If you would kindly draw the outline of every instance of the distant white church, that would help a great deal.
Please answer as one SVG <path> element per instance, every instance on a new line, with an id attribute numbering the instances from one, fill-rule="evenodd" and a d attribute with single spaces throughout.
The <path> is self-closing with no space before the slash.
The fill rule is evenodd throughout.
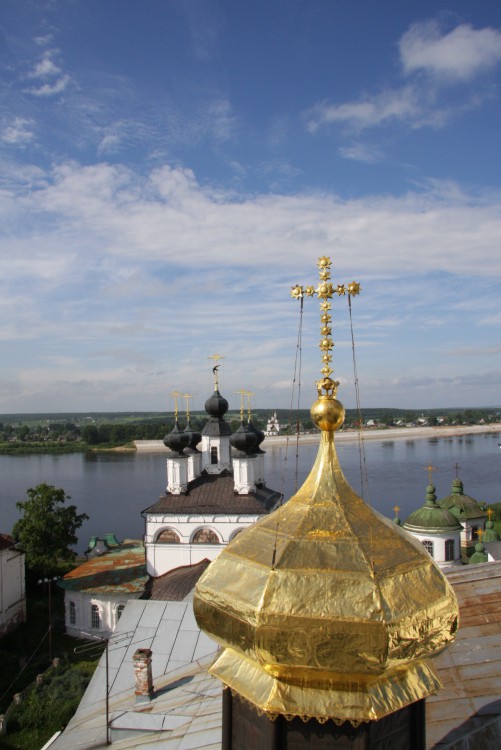
<path id="1" fill-rule="evenodd" d="M 265 434 L 268 436 L 274 436 L 279 435 L 281 427 L 275 411 L 274 413 L 270 418 L 267 423 Z"/>

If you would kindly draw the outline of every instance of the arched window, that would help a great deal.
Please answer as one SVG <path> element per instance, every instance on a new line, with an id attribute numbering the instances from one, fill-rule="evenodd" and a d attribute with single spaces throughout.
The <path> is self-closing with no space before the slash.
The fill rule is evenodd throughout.
<path id="1" fill-rule="evenodd" d="M 101 617 L 98 605 L 92 603 L 91 608 L 91 627 L 94 629 L 100 629 L 101 625 Z"/>
<path id="2" fill-rule="evenodd" d="M 215 532 L 210 529 L 204 528 L 205 529 L 200 529 L 193 535 L 192 543 L 197 544 L 220 544 L 219 539 Z"/>
<path id="3" fill-rule="evenodd" d="M 69 607 L 69 621 L 72 625 L 76 624 L 76 606 L 74 602 L 70 600 Z"/>
<path id="4" fill-rule="evenodd" d="M 421 542 L 429 554 L 433 557 L 434 553 L 434 546 L 433 542 L 428 540 L 425 540 Z"/>
<path id="5" fill-rule="evenodd" d="M 157 543 L 174 544 L 179 544 L 181 540 L 177 532 L 172 529 L 165 529 L 159 534 L 156 540 Z"/>
<path id="6" fill-rule="evenodd" d="M 453 538 L 445 541 L 445 560 L 448 561 L 453 561 L 455 558 L 455 546 Z"/>
<path id="7" fill-rule="evenodd" d="M 122 605 L 118 605 L 116 609 L 116 621 L 118 622 L 120 619 L 122 615 L 125 608 L 125 605 L 121 604 Z"/>

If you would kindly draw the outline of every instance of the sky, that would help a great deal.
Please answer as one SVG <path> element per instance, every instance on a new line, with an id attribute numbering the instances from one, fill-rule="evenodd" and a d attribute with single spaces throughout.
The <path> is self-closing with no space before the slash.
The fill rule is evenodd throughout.
<path id="1" fill-rule="evenodd" d="M 362 290 L 349 309 L 346 296 L 333 299 L 334 377 L 341 381 L 338 396 L 349 409 L 355 405 L 354 363 L 358 374 L 361 407 L 431 408 L 501 405 L 501 4 L 493 2 L 433 1 L 237 0 L 2 0 L 0 11 L 0 412 L 172 411 L 172 391 L 192 394 L 191 409 L 200 410 L 213 389 L 211 354 L 221 354 L 219 384 L 231 407 L 239 407 L 238 390 L 252 391 L 255 408 L 310 407 L 321 368 L 318 299 L 292 300 L 291 286 L 318 284 L 317 259 L 331 257 L 333 285 L 358 281 Z"/>

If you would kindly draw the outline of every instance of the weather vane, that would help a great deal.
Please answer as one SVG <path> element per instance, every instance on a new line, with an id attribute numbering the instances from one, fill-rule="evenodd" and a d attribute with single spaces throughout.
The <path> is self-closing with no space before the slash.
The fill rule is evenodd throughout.
<path id="1" fill-rule="evenodd" d="M 214 380 L 215 390 L 218 390 L 218 374 L 219 366 L 218 361 L 225 358 L 223 356 L 216 353 L 208 356 L 210 357 L 207 358 L 214 360 L 216 364 L 215 364 L 213 368 L 212 368 L 214 376 Z"/>
<path id="2" fill-rule="evenodd" d="M 320 371 L 324 378 L 316 383 L 319 396 L 322 395 L 322 389 L 326 394 L 335 396 L 339 382 L 331 380 L 330 375 L 334 372 L 331 366 L 332 358 L 332 349 L 334 345 L 331 335 L 332 331 L 331 324 L 332 320 L 331 309 L 332 305 L 330 301 L 335 293 L 339 296 L 357 296 L 361 290 L 360 284 L 354 281 L 348 284 L 337 284 L 336 288 L 331 282 L 331 261 L 329 257 L 324 256 L 318 259 L 317 266 L 319 270 L 319 283 L 317 288 L 310 286 L 303 287 L 298 284 L 291 289 L 292 298 L 301 300 L 305 297 L 312 297 L 316 294 L 320 301 L 320 320 L 321 326 L 320 331 L 321 337 L 319 345 L 322 353 L 321 358 L 323 365 Z"/>

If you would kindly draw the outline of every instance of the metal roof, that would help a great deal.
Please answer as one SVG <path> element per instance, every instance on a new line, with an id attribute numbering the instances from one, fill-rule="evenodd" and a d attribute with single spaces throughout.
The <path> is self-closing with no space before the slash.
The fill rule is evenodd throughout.
<path id="1" fill-rule="evenodd" d="M 152 750 L 221 750 L 221 683 L 209 675 L 207 669 L 215 654 L 215 643 L 198 629 L 193 615 L 192 602 L 169 602 L 133 600 L 128 603 L 120 620 L 118 632 L 111 638 L 109 650 L 109 695 L 113 737 L 113 745 L 129 750 L 140 748 Z M 105 659 L 103 655 L 76 713 L 66 728 L 52 746 L 52 750 L 86 750 L 105 746 L 106 739 L 105 720 L 105 688 L 106 682 Z M 155 699 L 142 711 L 135 711 L 133 655 L 137 648 L 150 648 L 153 652 L 152 664 Z"/>
<path id="2" fill-rule="evenodd" d="M 197 581 L 210 564 L 210 560 L 206 558 L 201 561 L 192 565 L 181 566 L 171 570 L 160 576 L 150 579 L 146 585 L 145 598 L 149 599 L 165 601 L 181 601 L 185 599 L 194 588 Z"/>
<path id="3" fill-rule="evenodd" d="M 456 593 L 460 608 L 460 626 L 455 642 L 434 660 L 444 687 L 442 691 L 427 700 L 426 717 L 427 747 L 434 750 L 441 750 L 457 748 L 485 750 L 501 747 L 501 563 L 495 562 L 449 569 L 446 574 Z"/>
<path id="4" fill-rule="evenodd" d="M 221 750 L 221 683 L 208 675 L 207 668 L 213 658 L 215 645 L 196 625 L 191 601 L 175 602 L 133 600 L 128 603 L 119 624 L 120 631 L 112 639 L 110 649 L 110 703 L 114 728 L 113 744 L 124 750 Z M 433 659 L 445 688 L 439 694 L 428 699 L 426 705 L 427 750 L 487 750 L 501 746 L 501 561 L 449 569 L 446 573 L 456 592 L 460 606 L 460 627 L 455 643 Z M 53 750 L 86 750 L 105 746 L 105 662 L 103 656 L 75 716 L 52 746 Z M 153 671 L 155 698 L 144 712 L 134 711 L 134 682 L 132 656 L 136 648 L 151 648 L 153 652 Z"/>
<path id="5" fill-rule="evenodd" d="M 63 580 L 57 583 L 62 588 L 68 590 L 99 594 L 135 594 L 142 593 L 148 578 L 145 557 L 145 549 L 142 540 L 124 540 L 119 547 L 92 558 L 88 560 L 65 575 Z"/>
<path id="6" fill-rule="evenodd" d="M 150 514 L 188 513 L 205 514 L 232 514 L 261 515 L 269 513 L 280 500 L 281 496 L 279 492 L 263 487 L 257 488 L 255 494 L 235 494 L 233 477 L 229 474 L 213 475 L 204 472 L 189 484 L 187 492 L 183 494 L 172 494 L 168 493 L 160 498 L 157 502 L 142 512 Z"/>

